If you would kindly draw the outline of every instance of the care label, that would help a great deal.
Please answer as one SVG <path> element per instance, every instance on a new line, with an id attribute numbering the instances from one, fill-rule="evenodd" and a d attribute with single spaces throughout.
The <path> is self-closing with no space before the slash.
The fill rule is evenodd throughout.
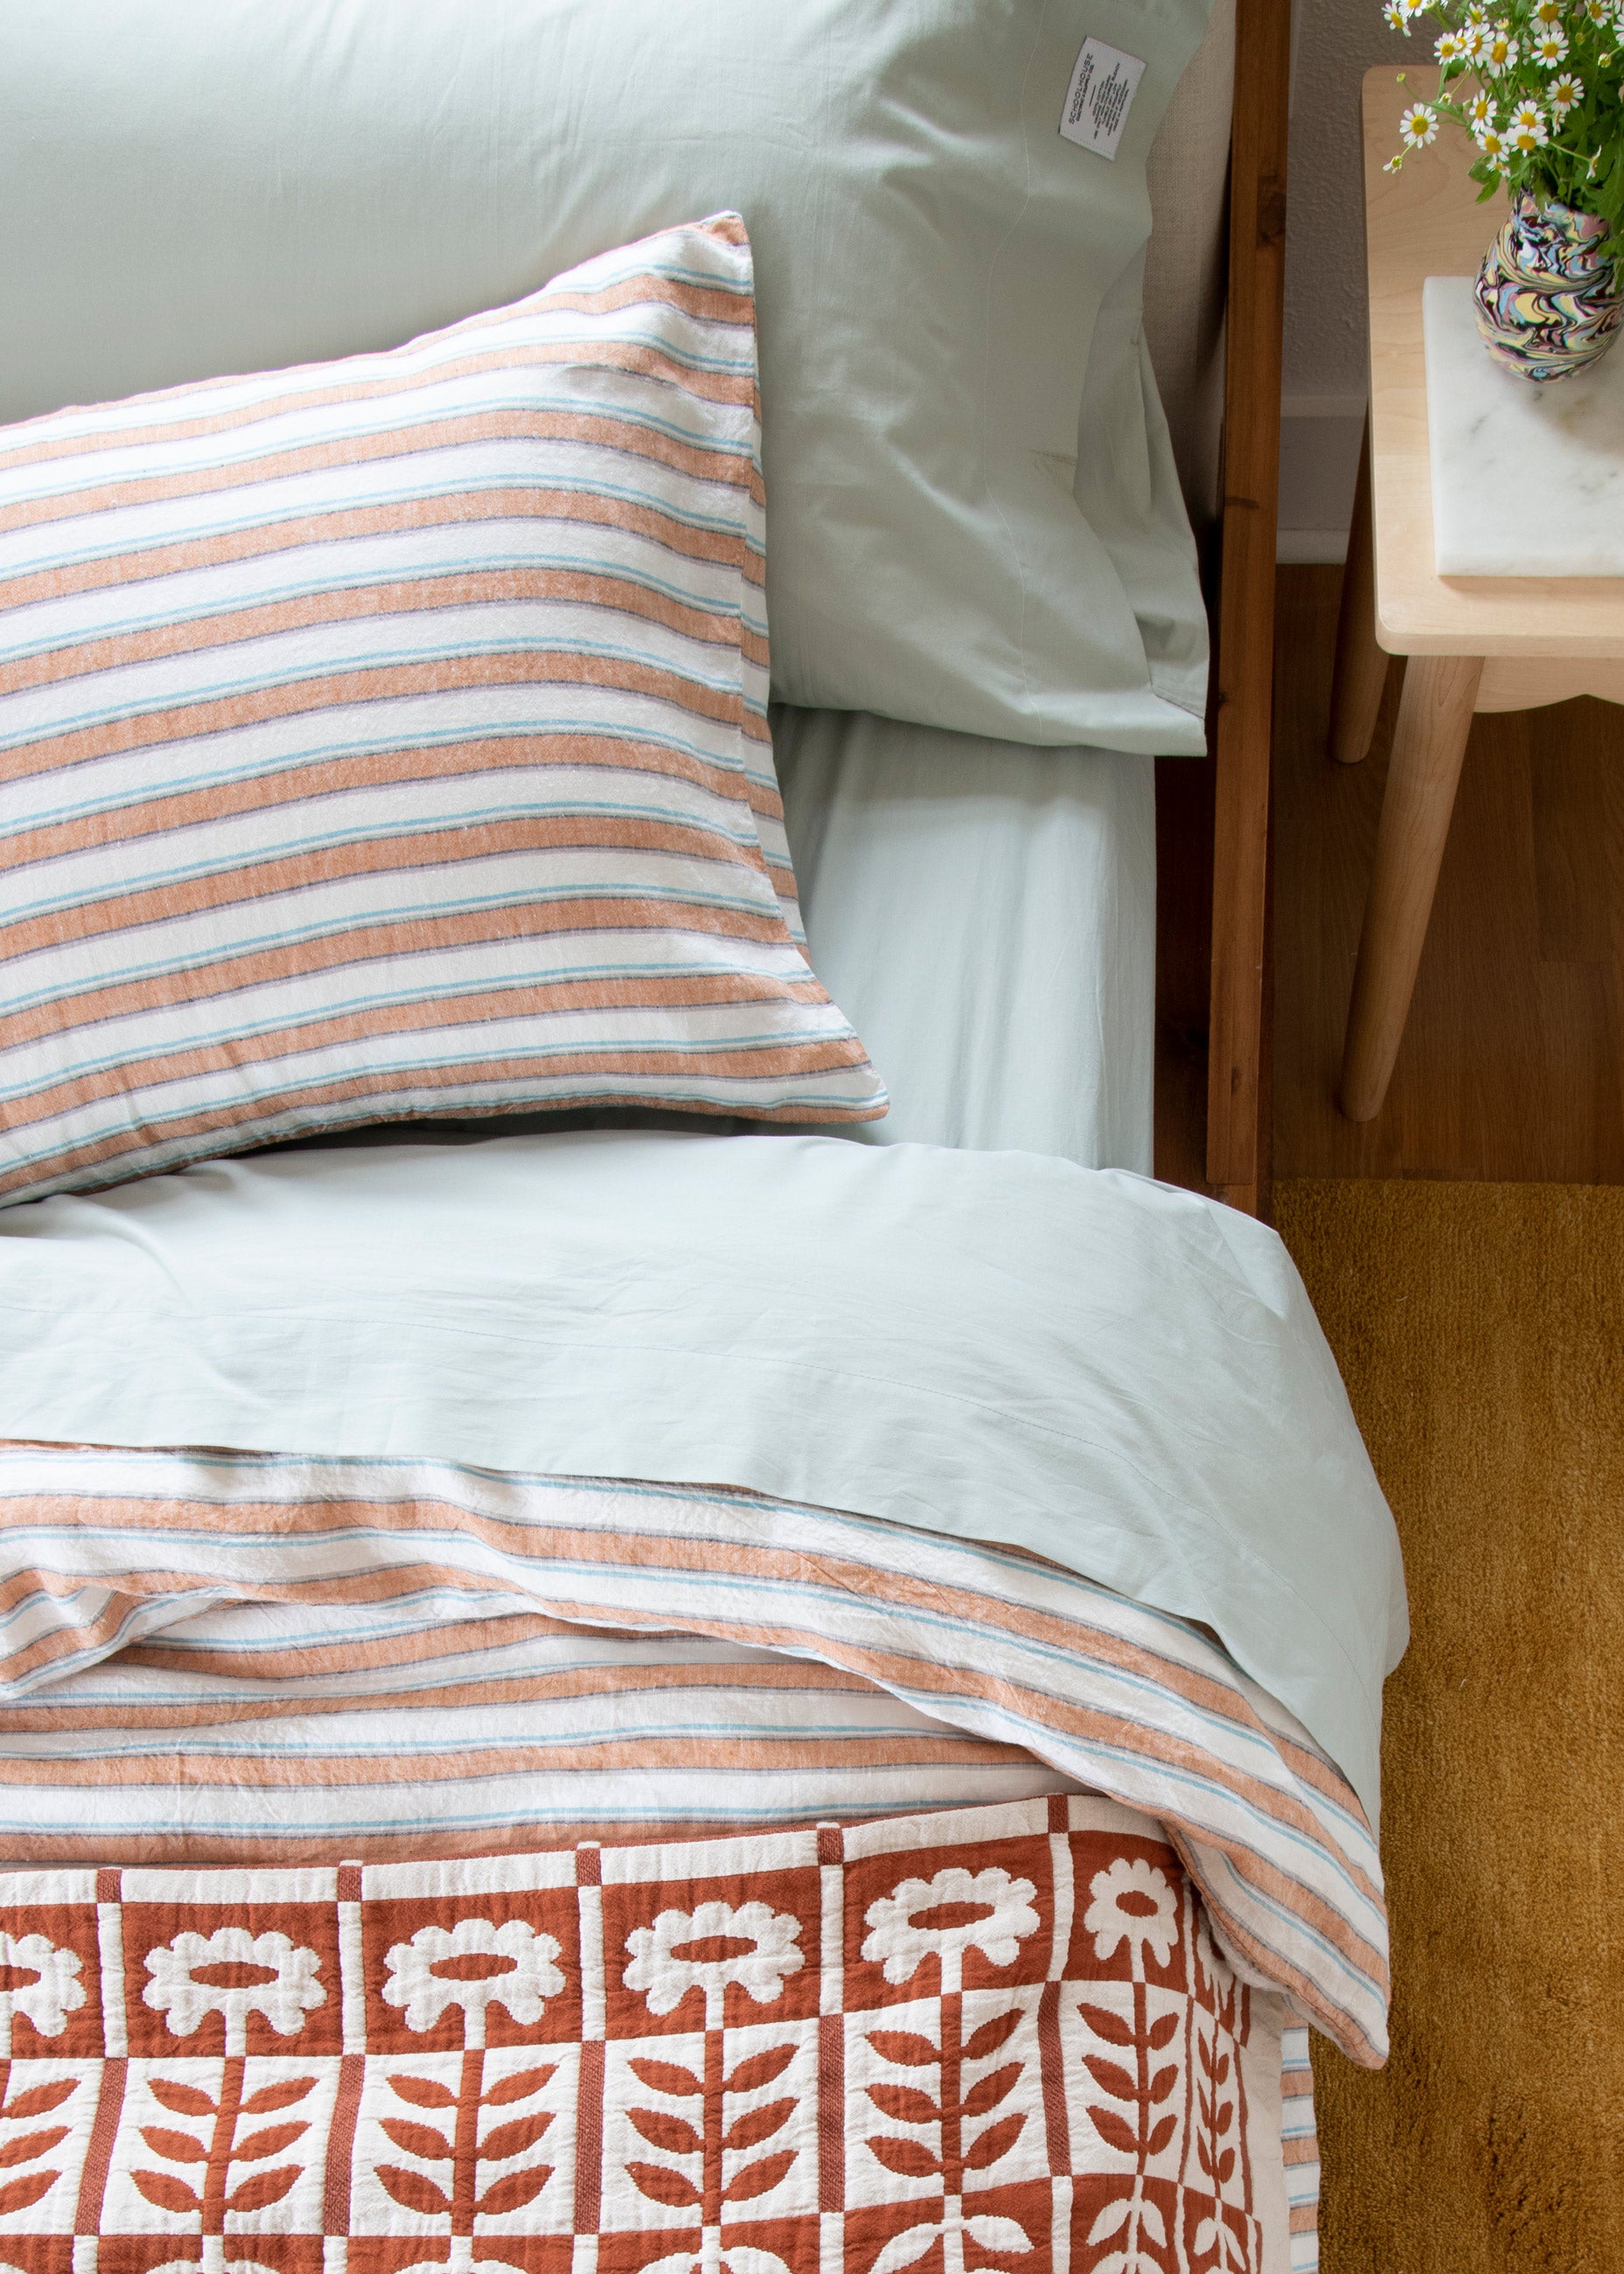
<path id="1" fill-rule="evenodd" d="M 1058 130 L 1063 138 L 1111 160 L 1115 157 L 1133 99 L 1146 67 L 1144 61 L 1090 37 L 1082 44 L 1070 83 Z"/>

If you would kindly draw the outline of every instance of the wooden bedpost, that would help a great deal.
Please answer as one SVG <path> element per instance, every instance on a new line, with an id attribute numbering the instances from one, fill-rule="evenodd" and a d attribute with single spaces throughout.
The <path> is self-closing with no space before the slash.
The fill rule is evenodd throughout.
<path id="1" fill-rule="evenodd" d="M 1279 460 L 1291 0 L 1238 0 L 1231 160 L 1221 581 L 1218 610 L 1214 889 L 1208 1070 L 1207 1182 L 1219 1198 L 1255 1215 L 1268 1182 L 1267 1085 L 1263 1071 L 1266 927 L 1268 877 L 1275 531 Z"/>

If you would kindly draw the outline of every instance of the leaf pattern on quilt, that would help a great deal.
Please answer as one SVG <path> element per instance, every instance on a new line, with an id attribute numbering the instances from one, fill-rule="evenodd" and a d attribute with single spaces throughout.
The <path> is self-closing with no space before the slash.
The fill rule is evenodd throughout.
<path id="1" fill-rule="evenodd" d="M 358 1866 L 261 1898 L 252 1873 L 181 1884 L 108 1872 L 90 1901 L 13 1913 L 12 1948 L 39 1924 L 80 1954 L 83 2004 L 63 2003 L 64 2030 L 0 2068 L 0 2259 L 33 2266 L 76 2214 L 102 2237 L 138 2238 L 147 2274 L 244 2274 L 301 2265 L 324 2233 L 387 2242 L 381 2274 L 498 2274 L 567 2256 L 572 2235 L 598 2236 L 600 2264 L 651 2274 L 771 2274 L 839 2263 L 872 2274 L 1024 2274 L 1064 2240 L 1073 2274 L 1254 2274 L 1288 2239 L 1254 2167 L 1279 2020 L 1228 1968 L 1171 1848 L 1053 1802 L 1035 1803 L 990 1846 L 980 1818 L 955 1841 L 924 1818 L 891 1849 L 889 1827 L 777 1834 L 792 1862 L 760 1871 L 734 1845 L 723 1875 L 674 1877 L 668 1847 L 570 1864 L 503 1860 L 503 1893 L 468 1920 L 476 1864 L 458 1864 L 463 1900 L 372 1885 Z M 143 1998 L 155 1901 L 174 1955 L 159 2003 Z M 628 1984 L 635 1931 L 662 1922 L 642 1974 L 666 2012 Z M 123 2036 L 108 2023 L 98 1963 L 124 1967 Z M 415 1953 L 387 2001 L 386 1953 Z"/>

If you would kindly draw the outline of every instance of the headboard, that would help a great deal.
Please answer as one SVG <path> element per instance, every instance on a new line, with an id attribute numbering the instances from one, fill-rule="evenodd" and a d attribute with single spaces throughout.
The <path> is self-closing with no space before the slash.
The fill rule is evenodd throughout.
<path id="1" fill-rule="evenodd" d="M 1265 1063 L 1275 538 L 1278 490 L 1291 23 L 1291 0 L 1237 0 L 1231 117 L 1222 460 L 1222 559 L 1210 735 L 1214 764 L 1214 832 L 1207 1148 L 1207 1184 L 1218 1196 L 1254 1215 L 1267 1194 L 1269 1092 Z"/>
<path id="2" fill-rule="evenodd" d="M 1236 0 L 1215 0 L 1208 31 L 1173 96 L 1151 149 L 1147 172 L 1154 224 L 1146 262 L 1144 329 L 1171 433 L 1182 485 L 1197 532 L 1204 535 L 1217 520 L 1220 493 L 1220 443 L 1223 410 L 1223 348 L 1226 254 L 1226 188 L 1229 174 L 1235 58 Z"/>
<path id="3" fill-rule="evenodd" d="M 1208 734 L 1215 766 L 1207 1161 L 1208 1189 L 1251 1214 L 1267 1200 L 1269 1156 L 1265 969 L 1268 885 L 1274 595 L 1291 19 L 1289 0 L 1215 0 L 1207 34 L 1180 82 L 1151 149 L 1148 171 L 1154 226 L 1147 257 L 1143 320 L 1192 521 L 1203 538 L 1222 523 L 1222 567 L 1214 629 L 1216 665 Z"/>

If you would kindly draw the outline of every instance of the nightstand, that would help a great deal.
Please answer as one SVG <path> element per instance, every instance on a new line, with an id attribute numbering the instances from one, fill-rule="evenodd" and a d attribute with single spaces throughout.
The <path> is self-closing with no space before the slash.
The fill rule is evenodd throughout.
<path id="1" fill-rule="evenodd" d="M 1440 576 L 1435 570 L 1421 294 L 1426 275 L 1473 275 L 1504 214 L 1503 200 L 1478 205 L 1458 131 L 1446 127 L 1429 148 L 1406 152 L 1401 173 L 1385 174 L 1384 162 L 1400 147 L 1399 111 L 1430 88 L 1433 76 L 1422 53 L 1403 83 L 1393 66 L 1373 68 L 1364 79 L 1365 191 L 1369 297 L 1370 406 L 1342 592 L 1332 703 L 1330 755 L 1344 764 L 1362 761 L 1370 747 L 1390 656 L 1409 658 L 1385 792 L 1344 1047 L 1340 1103 L 1350 1119 L 1370 1120 L 1380 1111 L 1404 1028 L 1472 717 L 1479 712 L 1525 710 L 1584 694 L 1624 703 L 1624 578 Z"/>

